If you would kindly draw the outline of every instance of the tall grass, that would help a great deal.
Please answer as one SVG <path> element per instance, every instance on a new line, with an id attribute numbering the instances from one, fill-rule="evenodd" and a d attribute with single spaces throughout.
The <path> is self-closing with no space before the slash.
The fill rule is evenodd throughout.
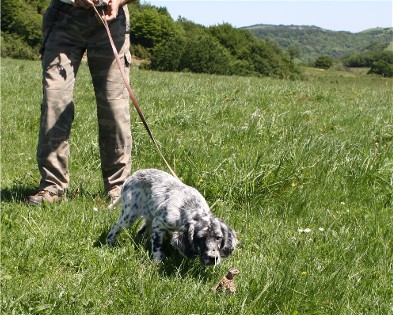
<path id="1" fill-rule="evenodd" d="M 71 137 L 71 185 L 65 203 L 37 208 L 26 206 L 23 199 L 36 188 L 39 178 L 35 160 L 41 95 L 41 72 L 39 63 L 3 59 L 1 71 L 2 112 L 1 117 L 1 311 L 5 314 L 393 314 L 393 229 L 392 225 L 393 203 L 393 80 L 380 77 L 333 71 L 308 71 L 305 80 L 297 81 L 138 71 L 132 71 L 131 82 L 148 121 L 166 156 L 184 182 L 197 188 L 203 193 L 215 214 L 226 221 L 238 232 L 240 244 L 234 254 L 217 267 L 203 267 L 196 261 L 186 261 L 167 247 L 167 260 L 158 266 L 150 260 L 147 240 L 136 238 L 135 226 L 122 234 L 117 247 L 109 249 L 103 240 L 118 216 L 118 211 L 107 211 L 103 192 L 97 140 L 96 112 L 90 77 L 86 66 L 81 67 L 75 92 L 76 114 Z M 152 167 L 166 169 L 132 108 L 133 118 L 133 169 Z M 238 289 L 235 295 L 214 293 L 210 290 L 230 267 L 238 267 L 242 272 L 237 278 Z"/>

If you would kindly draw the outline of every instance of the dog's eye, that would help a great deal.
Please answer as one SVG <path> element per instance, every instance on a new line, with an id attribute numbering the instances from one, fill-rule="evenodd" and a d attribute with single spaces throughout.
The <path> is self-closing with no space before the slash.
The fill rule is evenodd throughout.
<path id="1" fill-rule="evenodd" d="M 218 241 L 219 241 L 223 238 L 220 236 L 216 236 L 215 240 L 216 239 Z"/>

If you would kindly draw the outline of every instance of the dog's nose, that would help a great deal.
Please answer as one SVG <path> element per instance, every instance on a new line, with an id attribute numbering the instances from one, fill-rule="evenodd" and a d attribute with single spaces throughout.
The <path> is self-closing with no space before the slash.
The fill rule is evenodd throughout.
<path id="1" fill-rule="evenodd" d="M 216 256 L 208 256 L 203 259 L 203 263 L 206 265 L 218 265 L 220 262 L 220 258 Z"/>

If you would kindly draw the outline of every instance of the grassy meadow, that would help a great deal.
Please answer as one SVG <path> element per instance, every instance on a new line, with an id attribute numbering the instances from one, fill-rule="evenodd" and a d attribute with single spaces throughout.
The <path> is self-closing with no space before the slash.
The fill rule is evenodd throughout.
<path id="1" fill-rule="evenodd" d="M 1 59 L 1 314 L 319 314 L 393 314 L 393 80 L 354 72 L 307 70 L 303 80 L 288 81 L 265 78 L 229 77 L 183 73 L 164 73 L 135 70 L 131 72 L 131 82 L 146 117 L 167 159 L 184 182 L 197 188 L 206 198 L 214 214 L 223 219 L 238 233 L 240 243 L 233 255 L 215 267 L 204 267 L 197 261 L 186 261 L 168 247 L 166 261 L 156 265 L 150 259 L 147 240 L 136 238 L 136 226 L 120 235 L 118 247 L 110 248 L 104 242 L 107 233 L 118 217 L 119 209 L 109 212 L 103 190 L 98 151 L 96 113 L 90 76 L 86 64 L 81 67 L 75 91 L 76 114 L 71 136 L 70 172 L 72 181 L 67 194 L 67 203 L 32 208 L 24 203 L 25 197 L 34 191 L 39 180 L 35 158 L 41 98 L 41 71 L 39 62 Z M 167 170 L 131 106 L 133 120 L 133 170 L 152 167 Z M 236 294 L 215 293 L 211 289 L 231 266 L 239 269 Z"/>

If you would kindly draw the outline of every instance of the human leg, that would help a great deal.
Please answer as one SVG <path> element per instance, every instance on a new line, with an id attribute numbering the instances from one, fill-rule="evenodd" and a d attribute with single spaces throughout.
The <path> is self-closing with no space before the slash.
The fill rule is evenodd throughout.
<path id="1" fill-rule="evenodd" d="M 61 199 L 69 183 L 68 161 L 69 153 L 69 139 L 71 127 L 74 117 L 73 89 L 76 75 L 80 64 L 84 49 L 74 45 L 77 40 L 70 40 L 69 34 L 65 34 L 66 30 L 58 24 L 64 23 L 64 14 L 59 8 L 51 5 L 44 19 L 43 31 L 46 35 L 42 58 L 43 76 L 43 99 L 41 107 L 41 114 L 39 136 L 37 151 L 37 161 L 41 177 L 39 192 L 35 195 L 28 197 L 28 202 L 32 204 L 39 204 L 44 201 L 51 203 Z M 48 24 L 46 18 L 53 18 Z"/>
<path id="2" fill-rule="evenodd" d="M 131 169 L 131 151 L 132 145 L 131 128 L 129 106 L 129 96 L 119 70 L 106 34 L 104 29 L 100 27 L 100 32 L 96 33 L 97 39 L 94 43 L 88 50 L 88 61 L 96 96 L 99 133 L 99 141 L 101 164 L 105 192 L 109 194 L 111 198 L 117 197 L 120 193 L 121 186 L 130 173 Z M 128 31 L 128 9 L 120 11 L 117 19 L 110 24 L 111 29 L 120 56 L 121 64 L 128 79 L 129 73 L 130 57 Z"/>

